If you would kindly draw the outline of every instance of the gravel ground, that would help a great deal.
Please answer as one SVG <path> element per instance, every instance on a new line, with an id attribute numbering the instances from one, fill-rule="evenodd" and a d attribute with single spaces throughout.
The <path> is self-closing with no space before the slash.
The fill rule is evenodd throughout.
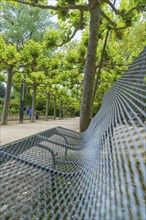
<path id="1" fill-rule="evenodd" d="M 32 123 L 29 121 L 23 121 L 25 122 L 21 124 L 17 121 L 9 121 L 9 123 L 8 125 L 0 126 L 0 145 L 2 145 L 28 136 L 45 130 L 58 126 L 64 127 L 75 131 L 79 131 L 79 119 L 77 116 L 76 118 L 72 118 L 60 120 L 49 120 L 47 121 L 39 120 L 34 123 Z"/>

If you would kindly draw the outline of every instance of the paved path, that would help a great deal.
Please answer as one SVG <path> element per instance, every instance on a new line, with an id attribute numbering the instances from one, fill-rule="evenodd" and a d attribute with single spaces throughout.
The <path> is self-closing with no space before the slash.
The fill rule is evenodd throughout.
<path id="1" fill-rule="evenodd" d="M 32 123 L 28 121 L 24 121 L 23 125 L 18 122 L 9 122 L 9 124 L 8 125 L 0 126 L 0 145 L 1 145 L 17 140 L 28 136 L 45 130 L 58 126 L 60 126 L 73 130 L 78 131 L 79 129 L 79 118 L 76 117 L 76 118 L 65 119 L 61 120 L 51 120 L 47 121 L 39 120 L 34 123 Z"/>

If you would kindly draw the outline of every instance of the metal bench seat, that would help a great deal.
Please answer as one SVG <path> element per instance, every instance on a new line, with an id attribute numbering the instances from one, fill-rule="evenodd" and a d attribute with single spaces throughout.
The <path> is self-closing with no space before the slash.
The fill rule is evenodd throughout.
<path id="1" fill-rule="evenodd" d="M 60 127 L 53 128 L 15 142 L 2 146 L 0 150 L 1 160 L 1 178 L 0 185 L 1 189 L 0 212 L 0 219 L 41 220 L 107 220 L 142 220 L 146 219 L 145 199 L 144 195 L 145 191 L 145 165 L 146 161 L 145 156 L 146 131 L 145 127 L 146 119 L 146 49 L 145 48 L 110 90 L 104 96 L 101 108 L 92 120 L 88 128 L 85 132 L 81 133 L 76 132 Z"/>

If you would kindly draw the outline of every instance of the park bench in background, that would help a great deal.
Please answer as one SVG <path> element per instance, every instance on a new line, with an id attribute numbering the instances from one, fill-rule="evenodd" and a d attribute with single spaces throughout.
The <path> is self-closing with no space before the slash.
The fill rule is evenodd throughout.
<path id="1" fill-rule="evenodd" d="M 101 108 L 91 122 L 87 130 L 81 134 L 61 127 L 57 127 L 9 144 L 2 146 L 0 150 L 1 158 L 1 208 L 0 219 L 24 219 L 45 220 L 56 219 L 69 220 L 74 219 L 79 220 L 83 219 L 87 220 L 92 219 L 109 220 L 122 219 L 120 220 L 136 219 L 146 219 L 146 214 L 144 196 L 145 184 L 145 166 L 144 147 L 146 143 L 145 135 L 146 83 L 146 47 L 129 67 L 129 68 L 109 91 L 104 97 Z"/>

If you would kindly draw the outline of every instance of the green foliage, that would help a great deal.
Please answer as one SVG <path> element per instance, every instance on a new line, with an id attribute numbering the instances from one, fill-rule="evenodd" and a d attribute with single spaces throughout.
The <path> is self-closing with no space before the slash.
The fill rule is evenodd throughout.
<path id="1" fill-rule="evenodd" d="M 125 62 L 130 63 L 133 61 L 133 60 L 139 53 L 144 47 L 146 44 L 146 31 L 145 27 L 146 23 L 145 21 L 139 21 L 141 22 L 137 22 L 132 28 L 127 29 L 122 33 L 123 35 L 122 41 L 119 41 L 119 44 L 116 43 L 116 45 L 113 40 L 110 45 L 113 49 L 111 52 L 112 57 L 113 55 L 114 60 L 117 60 L 119 64 L 120 63 L 124 64 Z M 117 59 L 114 53 L 118 53 L 115 51 L 118 51 L 119 56 Z M 113 34 L 113 39 L 114 37 L 114 32 Z"/>
<path id="2" fill-rule="evenodd" d="M 1 105 L 1 98 L 0 101 L 0 115 L 2 115 L 3 105 L 2 103 Z"/>
<path id="3" fill-rule="evenodd" d="M 0 82 L 0 94 L 1 102 L 4 98 L 6 89 L 4 84 Z"/>
<path id="4" fill-rule="evenodd" d="M 37 86 L 37 107 L 40 112 L 44 112 L 46 95 L 47 93 L 51 93 L 51 106 L 53 106 L 53 95 L 56 94 L 57 100 L 57 111 L 60 107 L 60 100 L 62 100 L 64 107 L 70 111 L 79 111 L 82 89 L 84 68 L 88 43 L 89 21 L 90 12 L 85 12 L 81 21 L 80 17 L 80 10 L 59 10 L 52 13 L 58 15 L 60 28 L 58 30 L 56 25 L 49 24 L 50 17 L 47 11 L 36 8 L 23 5 L 18 5 L 6 4 L 1 6 L 3 11 L 2 21 L 0 27 L 4 37 L 0 39 L 0 58 L 1 70 L 6 69 L 6 65 L 14 65 L 16 70 L 13 80 L 13 87 L 20 92 L 21 82 L 23 78 L 23 74 L 19 72 L 18 64 L 23 68 L 23 72 L 26 76 L 26 87 L 27 95 L 30 103 L 33 85 Z M 137 25 L 135 22 L 139 20 L 141 15 L 140 11 L 134 10 L 126 15 L 127 11 L 139 4 L 143 5 L 145 0 L 122 0 L 119 7 L 121 11 L 122 17 L 113 13 L 106 2 L 102 5 L 102 9 L 109 18 L 115 22 L 114 28 L 109 20 L 101 16 L 101 23 L 99 33 L 99 40 L 97 54 L 97 60 L 96 65 L 98 66 L 103 46 L 106 30 L 110 31 L 109 41 L 105 51 L 102 72 L 98 89 L 98 95 L 95 100 L 94 113 L 100 108 L 101 100 L 105 93 L 121 75 L 121 74 L 133 60 L 146 43 L 145 30 L 145 22 L 140 21 Z M 65 46 L 57 50 L 51 49 L 69 40 L 75 29 L 75 28 L 83 30 L 82 35 L 82 40 L 78 43 L 73 41 Z M 86 1 L 76 0 L 60 0 L 55 3 L 59 6 L 64 6 L 72 4 L 86 4 Z M 48 1 L 39 0 L 38 3 L 48 3 Z M 13 108 L 18 108 L 16 102 Z M 13 43 L 14 45 L 7 44 L 9 42 Z M 50 107 L 52 113 L 54 108 Z M 128 30 L 123 30 L 126 26 Z M 4 80 L 2 72 L 2 81 Z M 27 0 L 28 3 L 33 1 Z"/>
<path id="5" fill-rule="evenodd" d="M 3 35 L 6 42 L 10 42 L 17 45 L 18 48 L 22 47 L 24 43 L 31 39 L 35 41 L 37 41 L 42 42 L 44 38 L 44 33 L 47 27 L 55 26 L 55 25 L 50 19 L 51 16 L 48 12 L 38 8 L 34 8 L 26 5 L 20 4 L 15 5 L 11 4 L 9 2 L 7 3 L 2 4 L 2 10 L 3 12 L 1 16 L 0 30 Z"/>
<path id="6" fill-rule="evenodd" d="M 31 86 L 36 85 L 36 86 L 42 84 L 45 79 L 45 76 L 43 72 L 32 72 L 26 76 L 26 85 L 27 85 Z"/>
<path id="7" fill-rule="evenodd" d="M 6 70 L 6 66 L 10 66 L 11 65 L 16 66 L 18 63 L 20 59 L 20 55 L 15 46 L 10 44 L 6 45 L 3 39 L 2 35 L 0 35 L 0 65 L 1 65 L 5 66 L 4 70 L 5 68 Z"/>
<path id="8" fill-rule="evenodd" d="M 0 83 L 5 82 L 6 82 L 6 77 L 4 73 L 2 72 L 0 72 Z"/>
<path id="9" fill-rule="evenodd" d="M 145 21 L 139 21 L 132 27 L 121 31 L 122 37 L 120 40 L 115 33 L 116 32 L 112 32 L 109 38 L 104 57 L 103 66 L 99 83 L 97 94 L 94 105 L 93 109 L 94 115 L 96 112 L 96 110 L 100 108 L 103 96 L 108 90 L 128 67 L 129 64 L 133 62 L 133 61 L 143 49 L 146 44 L 146 31 L 145 27 L 146 23 Z M 100 57 L 102 50 L 103 44 L 103 40 L 100 40 L 97 55 L 100 59 Z"/>
<path id="10" fill-rule="evenodd" d="M 128 10 L 137 5 L 145 5 L 145 0 L 122 0 L 119 8 L 119 9 L 123 8 L 122 9 L 126 8 L 124 7 L 127 6 L 126 9 L 127 10 Z"/>
<path id="11" fill-rule="evenodd" d="M 20 92 L 22 81 L 24 77 L 22 73 L 18 72 L 15 74 L 14 73 L 13 80 L 13 86 L 17 92 L 17 90 Z"/>
<path id="12" fill-rule="evenodd" d="M 43 47 L 40 43 L 36 42 L 35 42 L 32 40 L 28 41 L 24 46 L 22 51 L 21 49 L 20 55 L 21 53 L 21 61 L 22 65 L 30 67 L 31 66 L 36 67 L 36 64 L 38 64 L 40 58 L 43 52 Z"/>
<path id="13" fill-rule="evenodd" d="M 57 30 L 50 29 L 52 30 L 49 30 L 45 36 L 45 43 L 46 47 L 48 47 L 49 48 L 54 46 L 57 45 L 59 38 L 59 31 Z"/>
<path id="14" fill-rule="evenodd" d="M 69 51 L 66 58 L 68 62 L 70 62 L 74 63 L 78 61 L 78 55 L 76 49 Z"/>

